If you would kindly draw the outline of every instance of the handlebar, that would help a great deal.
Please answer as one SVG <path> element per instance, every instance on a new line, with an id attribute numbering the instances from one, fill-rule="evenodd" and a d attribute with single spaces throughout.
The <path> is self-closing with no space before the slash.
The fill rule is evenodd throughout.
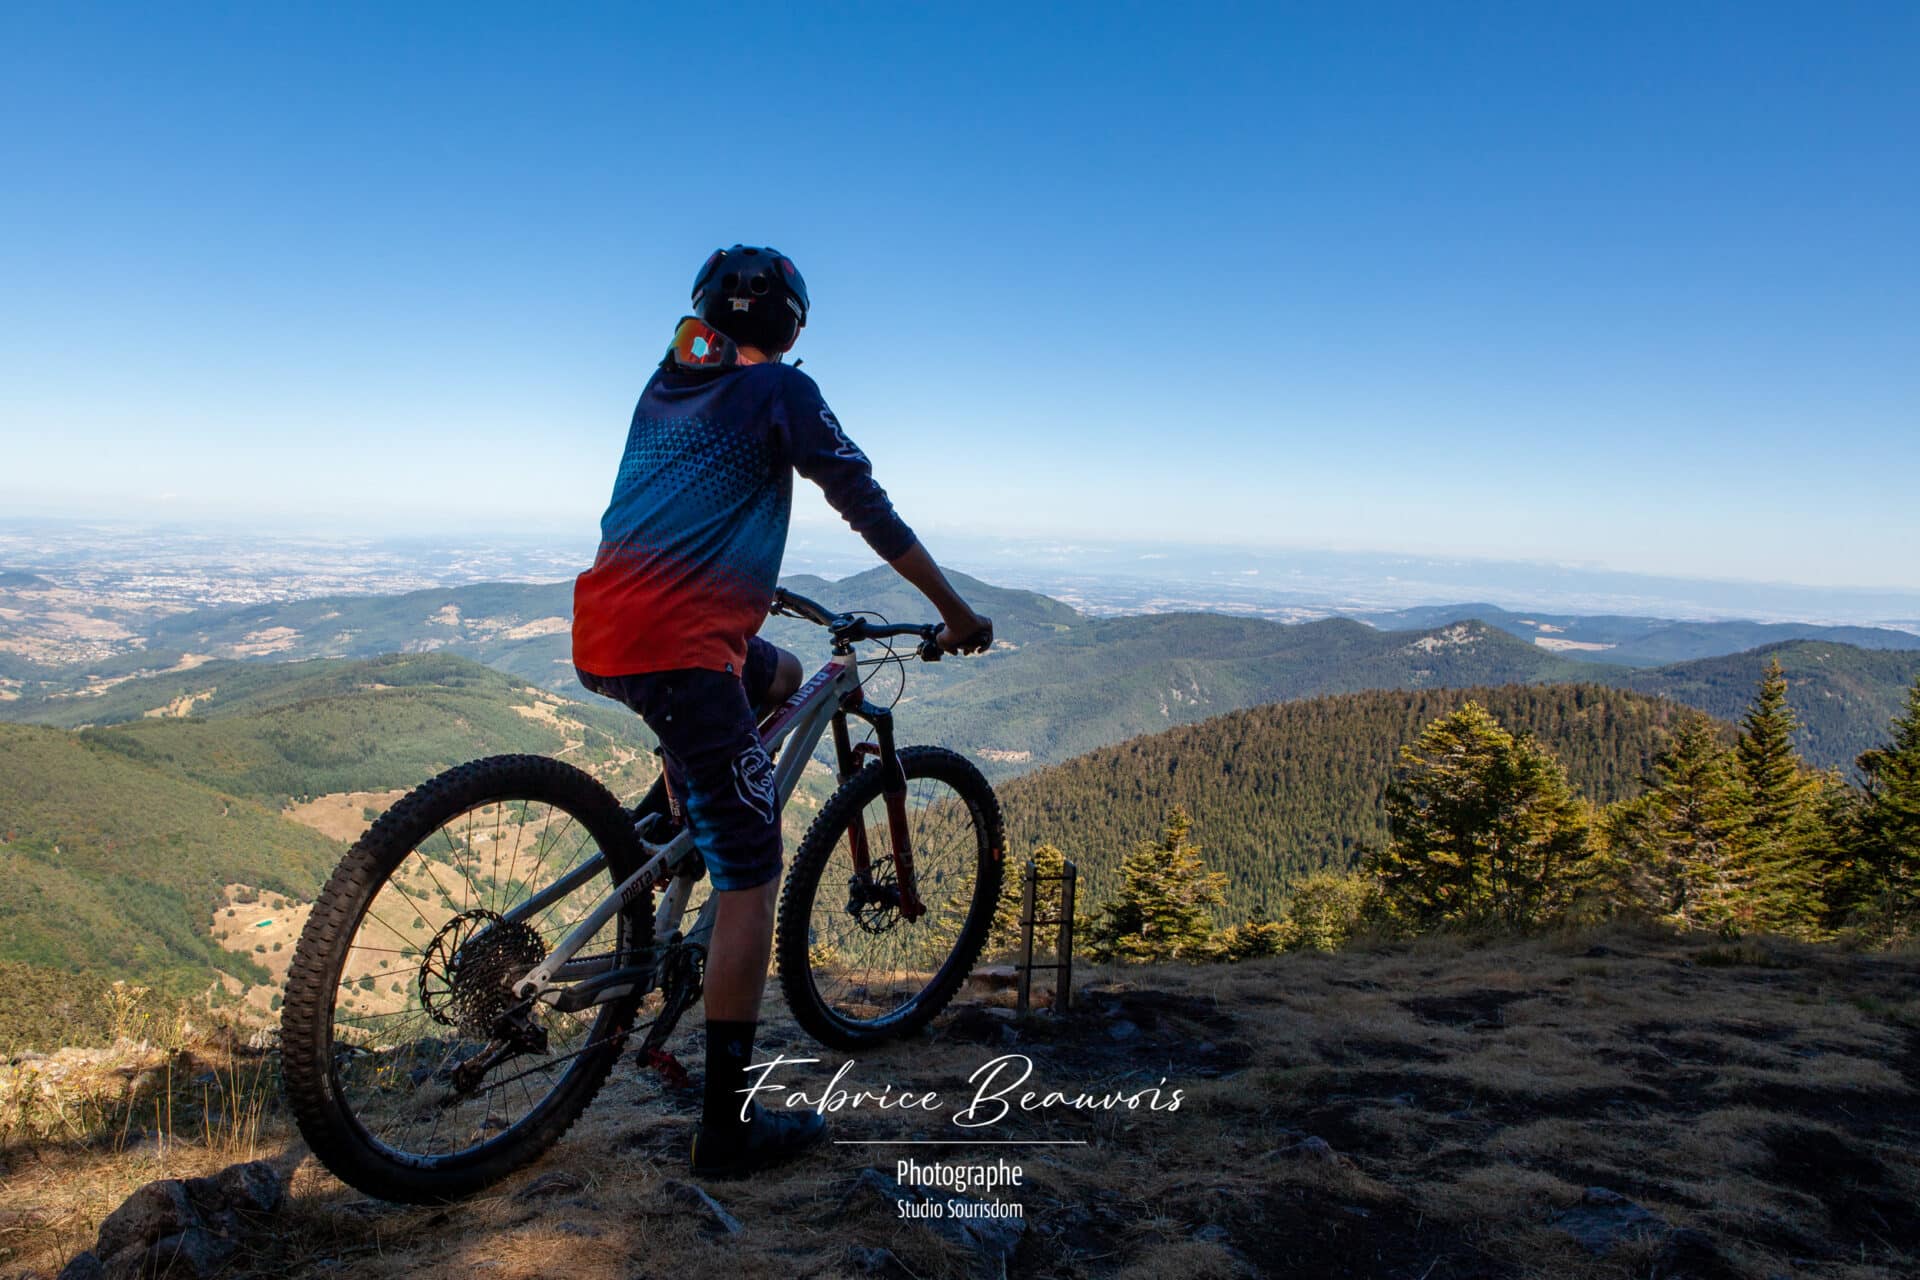
<path id="1" fill-rule="evenodd" d="M 784 588 L 776 588 L 769 610 L 771 614 L 799 618 L 830 629 L 836 648 L 867 640 L 881 640 L 899 637 L 918 636 L 917 655 L 924 661 L 937 662 L 945 655 L 937 639 L 942 624 L 878 623 L 860 615 L 833 612 L 817 602 Z"/>

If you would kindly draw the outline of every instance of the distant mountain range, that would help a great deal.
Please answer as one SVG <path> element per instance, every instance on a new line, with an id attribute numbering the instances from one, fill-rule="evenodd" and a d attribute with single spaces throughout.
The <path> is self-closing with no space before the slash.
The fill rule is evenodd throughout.
<path id="1" fill-rule="evenodd" d="M 1429 629 L 1464 620 L 1478 620 L 1549 650 L 1588 661 L 1633 666 L 1657 666 L 1719 656 L 1763 646 L 1798 640 L 1828 641 L 1873 650 L 1920 651 L 1920 635 L 1890 628 L 1734 621 L 1697 622 L 1634 616 L 1585 616 L 1512 612 L 1488 603 L 1423 607 L 1354 615 L 1383 630 Z"/>
<path id="2" fill-rule="evenodd" d="M 1342 692 L 1586 681 L 1668 696 L 1725 717 L 1740 713 L 1767 658 L 1779 655 L 1794 685 L 1790 697 L 1804 724 L 1800 745 L 1814 763 L 1843 769 L 1880 738 L 1920 667 L 1920 638 L 1895 630 L 1512 613 L 1490 605 L 1460 605 L 1293 624 L 1201 612 L 1090 618 L 1057 600 L 956 575 L 964 593 L 995 620 L 998 645 L 985 657 L 869 668 L 870 693 L 883 702 L 899 691 L 907 736 L 947 742 L 973 754 L 993 776 L 1006 777 L 1125 739 L 1245 707 Z M 244 688 L 243 668 L 309 658 L 368 659 L 390 653 L 459 655 L 621 717 L 626 712 L 582 693 L 570 663 L 571 584 L 494 583 L 383 596 L 332 596 L 291 603 L 230 606 L 161 615 L 139 621 L 144 650 L 94 663 L 52 668 L 14 660 L 4 671 L 0 718 L 72 726 L 138 718 L 215 689 Z M 787 585 L 834 608 L 871 610 L 898 621 L 929 618 L 929 606 L 890 569 L 881 568 L 836 582 L 799 575 Z M 770 619 L 764 633 L 812 664 L 825 656 L 822 632 L 803 621 Z"/>
<path id="3" fill-rule="evenodd" d="M 158 614 L 143 621 L 145 649 L 61 668 L 19 659 L 0 675 L 0 721 L 0 761 L 0 958 L 44 975 L 97 967 L 177 988 L 220 972 L 261 992 L 263 958 L 226 951 L 208 930 L 212 911 L 237 884 L 302 900 L 389 794 L 481 753 L 526 750 L 573 760 L 631 796 L 654 774 L 649 735 L 629 711 L 579 691 L 568 658 L 568 585 L 485 585 L 376 597 L 353 596 Z M 1809 759 L 1840 768 L 1881 738 L 1920 669 L 1920 650 L 1870 633 L 1878 648 L 1807 638 L 1651 667 L 1592 661 L 1514 628 L 1642 646 L 1752 639 L 1741 623 L 1645 629 L 1644 620 L 1394 615 L 1395 628 L 1341 618 L 1291 625 L 1198 612 L 1090 619 L 1051 597 L 962 579 L 961 589 L 996 621 L 996 650 L 979 658 L 868 667 L 869 696 L 899 702 L 904 739 L 947 743 L 970 754 L 1003 785 L 1015 851 L 1046 839 L 1087 860 L 1091 895 L 1134 840 L 1153 833 L 1170 803 L 1188 803 L 1217 862 L 1237 876 L 1235 911 L 1273 903 L 1301 870 L 1345 863 L 1381 832 L 1378 798 L 1396 749 L 1426 721 L 1474 695 L 1554 748 L 1587 794 L 1605 801 L 1633 787 L 1678 703 L 1737 718 L 1771 658 L 1784 664 Z M 910 587 L 884 569 L 836 582 L 796 577 L 790 586 L 831 606 L 919 620 L 929 612 Z M 767 633 L 811 662 L 824 656 L 823 633 L 807 623 L 774 618 Z M 806 825 L 829 783 L 811 772 L 787 818 L 793 834 Z"/>

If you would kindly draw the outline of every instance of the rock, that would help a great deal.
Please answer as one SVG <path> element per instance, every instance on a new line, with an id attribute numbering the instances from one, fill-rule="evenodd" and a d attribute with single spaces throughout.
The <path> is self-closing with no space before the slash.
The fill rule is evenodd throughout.
<path id="1" fill-rule="evenodd" d="M 514 1193 L 514 1200 L 526 1202 L 568 1195 L 584 1189 L 586 1182 L 581 1176 L 567 1171 L 555 1170 L 539 1175 Z"/>
<path id="2" fill-rule="evenodd" d="M 1218 1224 L 1207 1224 L 1196 1230 L 1193 1234 L 1193 1239 L 1200 1242 L 1224 1245 L 1230 1243 L 1231 1235 L 1227 1228 Z"/>
<path id="3" fill-rule="evenodd" d="M 103 1264 L 98 1256 L 90 1251 L 83 1251 L 70 1260 L 58 1275 L 57 1280 L 105 1280 L 106 1272 Z"/>
<path id="4" fill-rule="evenodd" d="M 216 1203 L 220 1209 L 238 1213 L 274 1214 L 285 1204 L 286 1192 L 283 1178 L 273 1166 L 261 1160 L 229 1166 L 211 1179 L 193 1179 L 186 1184 L 190 1197 L 205 1210 L 209 1201 Z"/>
<path id="5" fill-rule="evenodd" d="M 950 1210 L 942 1216 L 915 1219 L 929 1230 L 971 1251 L 984 1274 L 1003 1274 L 1026 1228 L 1025 1218 L 972 1217 L 956 1215 Z M 898 1219 L 900 1204 L 925 1204 L 930 1198 L 917 1190 L 907 1188 L 880 1170 L 870 1167 L 860 1171 L 848 1199 L 866 1192 L 876 1195 L 886 1202 L 890 1221 Z M 981 1205 L 988 1203 L 944 1191 L 940 1198 L 944 1205 Z"/>
<path id="6" fill-rule="evenodd" d="M 1327 1164 L 1335 1164 L 1340 1162 L 1342 1158 L 1324 1139 L 1317 1136 L 1309 1136 L 1285 1150 L 1283 1154 L 1299 1159 L 1304 1159 Z"/>
<path id="7" fill-rule="evenodd" d="M 166 1179 L 144 1184 L 103 1222 L 92 1255 L 106 1280 L 161 1275 L 209 1276 L 221 1271 L 237 1249 L 250 1218 L 276 1213 L 285 1202 L 284 1178 L 265 1161 L 230 1166 L 214 1176 L 188 1180 Z M 68 1265 L 86 1267 L 81 1257 Z"/>
<path id="8" fill-rule="evenodd" d="M 132 1277 L 169 1276 L 211 1277 L 220 1271 L 239 1246 L 233 1239 L 217 1237 L 205 1228 L 197 1226 L 155 1242 L 136 1260 L 132 1271 L 122 1271 L 123 1259 L 117 1256 L 110 1276 L 115 1280 L 122 1274 Z"/>
<path id="9" fill-rule="evenodd" d="M 1619 1243 L 1666 1234 L 1671 1229 L 1664 1220 L 1618 1193 L 1602 1187 L 1588 1187 L 1580 1203 L 1555 1215 L 1551 1222 L 1592 1253 L 1605 1254 Z"/>
<path id="10" fill-rule="evenodd" d="M 1011 1022 L 1014 1016 L 1013 1011 L 990 1006 L 967 1005 L 962 1007 L 940 1032 L 945 1038 L 963 1043 L 988 1044 L 1008 1044 L 1018 1039 Z"/>
<path id="11" fill-rule="evenodd" d="M 1110 1039 L 1124 1043 L 1138 1038 L 1141 1034 L 1140 1028 L 1134 1023 L 1123 1018 L 1112 1022 L 1107 1026 L 1106 1033 Z"/>
<path id="12" fill-rule="evenodd" d="M 676 1180 L 667 1182 L 661 1190 L 668 1199 L 706 1216 L 706 1232 L 715 1235 L 739 1234 L 744 1228 L 740 1220 L 730 1213 L 709 1194 L 691 1183 Z"/>
<path id="13" fill-rule="evenodd" d="M 127 1251 L 143 1250 L 155 1241 L 178 1234 L 199 1223 L 199 1216 L 191 1202 L 184 1183 L 176 1179 L 165 1179 L 144 1184 L 106 1218 L 99 1230 L 95 1252 L 101 1259 L 111 1262 Z"/>
<path id="14" fill-rule="evenodd" d="M 1690 1228 L 1680 1228 L 1671 1232 L 1651 1259 L 1649 1273 L 1651 1280 L 1739 1280 L 1741 1273 L 1722 1254 L 1716 1241 L 1709 1234 Z"/>
<path id="15" fill-rule="evenodd" d="M 916 1280 L 915 1273 L 889 1250 L 884 1248 L 854 1245 L 847 1247 L 842 1256 L 843 1266 L 848 1273 L 883 1277 L 887 1280 Z"/>

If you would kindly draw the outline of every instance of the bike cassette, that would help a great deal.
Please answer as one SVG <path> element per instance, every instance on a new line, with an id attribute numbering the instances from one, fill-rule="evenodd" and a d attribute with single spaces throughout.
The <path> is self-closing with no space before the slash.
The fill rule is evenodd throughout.
<path id="1" fill-rule="evenodd" d="M 491 1037 L 497 1025 L 523 1003 L 513 995 L 514 984 L 548 955 L 545 943 L 533 929 L 520 922 L 508 922 L 494 912 L 477 908 L 449 919 L 427 946 L 419 973 L 421 1001 L 427 1013 L 438 1022 L 474 1037 Z"/>

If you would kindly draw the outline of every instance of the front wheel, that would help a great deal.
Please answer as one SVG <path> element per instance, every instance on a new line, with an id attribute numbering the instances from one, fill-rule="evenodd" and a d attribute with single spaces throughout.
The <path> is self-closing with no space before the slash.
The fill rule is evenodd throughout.
<path id="1" fill-rule="evenodd" d="M 630 818 L 594 778 L 557 760 L 521 755 L 490 758 L 455 768 L 417 788 L 379 819 L 345 857 L 314 905 L 292 962 L 285 991 L 281 1034 L 285 1087 L 298 1126 L 318 1158 L 338 1177 L 370 1195 L 394 1201 L 439 1202 L 475 1192 L 536 1157 L 562 1135 L 590 1101 L 618 1056 L 644 993 L 640 989 L 572 1014 L 514 997 L 513 988 L 639 861 Z M 642 892 L 607 923 L 575 958 L 608 967 L 634 964 L 648 945 L 650 894 Z"/>
<path id="2" fill-rule="evenodd" d="M 882 766 L 876 760 L 832 795 L 802 841 L 780 899 L 776 961 L 785 997 L 799 1025 L 830 1048 L 851 1049 L 911 1034 L 945 1008 L 977 960 L 990 932 L 1003 881 L 1003 835 L 998 800 L 979 770 L 957 753 L 942 748 L 908 747 L 897 753 L 907 781 L 906 815 L 917 892 L 926 912 L 912 920 L 900 909 Z M 856 875 L 849 832 L 863 830 L 870 863 L 866 877 Z"/>

